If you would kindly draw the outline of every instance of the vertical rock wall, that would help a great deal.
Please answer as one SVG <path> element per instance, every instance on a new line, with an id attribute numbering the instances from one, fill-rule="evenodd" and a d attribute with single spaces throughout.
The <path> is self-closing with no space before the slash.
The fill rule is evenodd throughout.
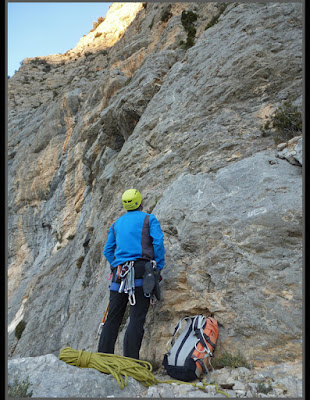
<path id="1" fill-rule="evenodd" d="M 200 313 L 214 316 L 220 324 L 219 356 L 224 350 L 236 354 L 241 348 L 245 357 L 258 365 L 294 359 L 301 356 L 302 314 L 302 170 L 300 161 L 293 164 L 280 157 L 272 136 L 263 136 L 260 129 L 266 118 L 287 98 L 300 107 L 302 103 L 302 3 L 231 3 L 222 8 L 220 3 L 116 3 L 109 11 L 106 20 L 65 54 L 25 60 L 19 71 L 9 80 L 8 146 L 9 154 L 9 217 L 8 221 L 9 247 L 8 293 L 9 297 L 9 355 L 33 356 L 58 352 L 64 346 L 97 351 L 96 331 L 107 303 L 109 268 L 102 253 L 110 223 L 123 212 L 119 198 L 125 188 L 136 187 L 143 193 L 145 211 L 154 213 L 159 219 L 165 236 L 166 260 L 162 284 L 163 298 L 148 315 L 140 357 L 160 361 L 177 320 L 184 315 Z M 187 33 L 182 22 L 182 10 L 196 15 L 194 47 L 186 48 Z M 26 323 L 19 341 L 14 334 L 20 320 Z M 121 353 L 123 329 L 117 344 L 117 352 Z"/>

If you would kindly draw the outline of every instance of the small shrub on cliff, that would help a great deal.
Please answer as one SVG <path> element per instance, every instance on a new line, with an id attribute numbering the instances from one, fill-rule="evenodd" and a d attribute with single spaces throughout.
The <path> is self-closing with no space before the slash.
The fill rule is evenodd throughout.
<path id="1" fill-rule="evenodd" d="M 30 391 L 28 394 L 28 389 L 30 384 L 29 382 L 29 378 L 27 378 L 27 379 L 20 382 L 16 379 L 14 381 L 13 385 L 8 384 L 8 397 L 10 398 L 31 397 L 32 397 L 33 391 Z"/>
<path id="2" fill-rule="evenodd" d="M 234 355 L 226 351 L 220 356 L 222 357 L 215 358 L 212 362 L 213 367 L 217 369 L 227 367 L 233 367 L 235 368 L 240 367 L 244 367 L 250 369 L 251 367 L 244 357 L 239 353 L 236 355 Z"/>
<path id="3" fill-rule="evenodd" d="M 181 20 L 182 24 L 184 28 L 187 33 L 187 38 L 186 42 L 182 41 L 180 43 L 181 47 L 186 50 L 194 45 L 195 41 L 196 29 L 194 25 L 194 22 L 198 19 L 197 14 L 191 11 L 182 11 Z"/>
<path id="4" fill-rule="evenodd" d="M 161 17 L 161 21 L 163 22 L 167 22 L 172 16 L 171 9 L 171 5 L 170 5 L 162 12 Z"/>
<path id="5" fill-rule="evenodd" d="M 80 269 L 84 260 L 85 256 L 81 256 L 81 258 L 80 256 L 76 263 L 78 269 Z"/>
<path id="6" fill-rule="evenodd" d="M 106 56 L 108 55 L 108 51 L 105 49 L 102 50 L 97 52 L 97 55 L 101 55 Z"/>
<path id="7" fill-rule="evenodd" d="M 43 71 L 45 72 L 49 72 L 51 70 L 51 66 L 52 65 L 48 64 L 44 66 Z"/>
<path id="8" fill-rule="evenodd" d="M 225 10 L 228 4 L 224 3 L 220 3 L 219 6 L 218 13 L 216 15 L 212 17 L 210 21 L 205 28 L 205 30 L 206 30 L 213 26 L 218 22 L 219 18 L 221 15 Z"/>
<path id="9" fill-rule="evenodd" d="M 36 57 L 30 61 L 30 63 L 35 64 L 41 65 L 45 65 L 48 64 L 46 60 L 45 59 L 41 59 L 37 57 Z"/>
<path id="10" fill-rule="evenodd" d="M 84 56 L 90 60 L 90 61 L 94 59 L 96 56 L 93 52 L 87 51 L 89 52 L 85 52 L 84 55 Z"/>
<path id="11" fill-rule="evenodd" d="M 94 31 L 105 19 L 106 18 L 100 17 L 96 20 L 98 21 L 93 22 L 93 28 L 90 32 Z"/>
<path id="12" fill-rule="evenodd" d="M 24 330 L 26 325 L 24 320 L 22 320 L 22 322 L 21 320 L 17 326 L 16 325 L 15 331 L 15 335 L 18 340 L 20 339 Z"/>
<path id="13" fill-rule="evenodd" d="M 276 144 L 290 140 L 294 137 L 302 134 L 302 115 L 297 106 L 292 105 L 291 101 L 285 101 L 282 106 L 281 106 L 267 119 L 265 123 L 260 129 L 263 137 L 272 135 Z"/>
<path id="14" fill-rule="evenodd" d="M 257 391 L 258 393 L 262 393 L 267 395 L 269 392 L 273 390 L 271 385 L 269 383 L 267 387 L 264 383 L 259 383 L 257 386 Z"/>
<path id="15" fill-rule="evenodd" d="M 75 238 L 75 234 L 71 234 L 73 235 L 69 235 L 67 238 L 67 240 L 73 240 Z"/>

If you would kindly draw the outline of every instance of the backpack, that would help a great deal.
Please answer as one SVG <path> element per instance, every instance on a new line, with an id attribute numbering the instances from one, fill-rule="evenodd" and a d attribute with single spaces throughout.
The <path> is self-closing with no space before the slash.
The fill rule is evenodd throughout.
<path id="1" fill-rule="evenodd" d="M 183 381 L 192 381 L 198 378 L 203 374 L 207 374 L 208 370 L 211 366 L 210 360 L 213 356 L 215 350 L 218 337 L 218 322 L 213 318 L 209 317 L 207 318 L 202 315 L 198 315 L 181 318 L 175 329 L 172 338 L 167 344 L 171 343 L 171 349 L 164 355 L 163 364 L 167 372 L 172 378 Z M 183 321 L 186 321 L 186 325 L 175 342 L 175 337 L 177 333 L 181 328 Z"/>

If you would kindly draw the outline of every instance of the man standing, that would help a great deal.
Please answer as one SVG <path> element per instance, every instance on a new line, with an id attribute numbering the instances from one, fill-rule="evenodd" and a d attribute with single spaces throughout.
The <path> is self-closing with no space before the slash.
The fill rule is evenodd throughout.
<path id="1" fill-rule="evenodd" d="M 130 302 L 130 320 L 125 335 L 123 352 L 124 356 L 139 359 L 139 353 L 144 333 L 144 325 L 150 302 L 150 296 L 155 284 L 155 277 L 154 272 L 159 275 L 160 270 L 164 267 L 164 238 L 158 221 L 153 214 L 148 214 L 142 211 L 142 195 L 137 189 L 129 189 L 122 194 L 122 204 L 127 212 L 115 221 L 110 228 L 104 251 L 104 255 L 110 264 L 113 275 L 110 291 L 109 311 L 99 339 L 98 352 L 113 354 L 118 332 L 126 309 L 128 298 Z M 125 279 L 133 284 L 126 289 Z"/>

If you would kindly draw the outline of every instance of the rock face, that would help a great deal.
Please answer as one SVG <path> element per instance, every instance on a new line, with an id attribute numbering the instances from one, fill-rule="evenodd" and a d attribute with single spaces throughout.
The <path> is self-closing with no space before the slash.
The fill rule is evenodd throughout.
<path id="1" fill-rule="evenodd" d="M 125 188 L 138 187 L 144 198 L 144 210 L 156 214 L 165 236 L 166 262 L 161 285 L 163 298 L 148 314 L 140 358 L 161 361 L 173 329 L 181 317 L 200 313 L 214 316 L 221 325 L 217 353 L 219 357 L 225 350 L 235 355 L 239 351 L 256 366 L 301 360 L 302 345 L 302 143 L 296 139 L 278 149 L 272 137 L 261 135 L 260 126 L 284 100 L 290 99 L 299 107 L 302 102 L 302 3 L 229 3 L 224 7 L 219 3 L 117 3 L 111 7 L 106 19 L 66 54 L 25 60 L 8 84 L 8 293 L 9 297 L 8 332 L 9 356 L 38 356 L 57 353 L 65 346 L 97 352 L 97 330 L 108 301 L 109 267 L 102 253 L 110 224 L 123 213 L 120 198 Z M 187 32 L 182 23 L 182 15 L 196 15 L 194 45 L 186 49 Z M 125 323 L 117 343 L 116 353 L 122 354 L 122 340 Z M 24 328 L 18 337 L 14 334 L 22 321 Z"/>

